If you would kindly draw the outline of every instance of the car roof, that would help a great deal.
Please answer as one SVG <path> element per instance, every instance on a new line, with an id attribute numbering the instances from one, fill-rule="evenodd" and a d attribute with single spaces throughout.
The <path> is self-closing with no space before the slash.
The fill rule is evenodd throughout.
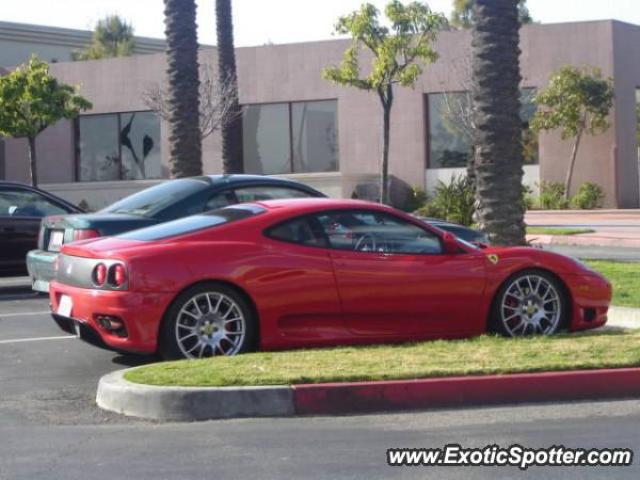
<path id="1" fill-rule="evenodd" d="M 28 189 L 39 190 L 37 188 L 22 182 L 15 181 L 1 180 L 0 181 L 0 186 L 4 187 L 8 186 L 9 187 L 20 187 Z"/>
<path id="2" fill-rule="evenodd" d="M 228 174 L 226 175 L 221 174 L 217 175 L 206 175 L 194 177 L 187 177 L 187 179 L 201 181 L 213 186 L 227 185 L 231 186 L 235 185 L 260 184 L 279 185 L 312 191 L 324 196 L 323 194 L 309 186 L 300 182 L 286 178 L 260 175 L 238 174 Z"/>
<path id="3" fill-rule="evenodd" d="M 68 213 L 80 213 L 84 211 L 81 208 L 66 200 L 54 194 L 49 192 L 25 183 L 14 181 L 10 181 L 2 180 L 0 183 L 0 188 L 18 188 L 29 191 L 34 192 L 47 198 L 67 208 L 71 211 Z"/>

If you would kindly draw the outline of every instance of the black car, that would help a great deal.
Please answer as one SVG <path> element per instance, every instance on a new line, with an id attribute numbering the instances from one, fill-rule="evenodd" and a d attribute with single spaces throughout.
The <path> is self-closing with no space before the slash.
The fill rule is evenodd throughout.
<path id="1" fill-rule="evenodd" d="M 0 181 L 0 275 L 15 275 L 26 274 L 26 267 L 25 260 L 27 252 L 37 247 L 40 227 L 42 218 L 51 215 L 63 215 L 82 212 L 82 210 L 70 203 L 58 197 L 34 187 L 14 182 Z"/>
<path id="2" fill-rule="evenodd" d="M 37 250 L 29 252 L 27 262 L 33 283 L 33 290 L 47 292 L 49 283 L 53 276 L 53 264 L 62 244 L 77 240 L 113 235 L 218 208 L 233 204 L 272 199 L 314 197 L 325 197 L 322 193 L 306 185 L 290 180 L 271 177 L 247 175 L 212 175 L 168 181 L 149 188 L 125 198 L 96 213 L 49 217 L 43 223 L 40 243 Z"/>

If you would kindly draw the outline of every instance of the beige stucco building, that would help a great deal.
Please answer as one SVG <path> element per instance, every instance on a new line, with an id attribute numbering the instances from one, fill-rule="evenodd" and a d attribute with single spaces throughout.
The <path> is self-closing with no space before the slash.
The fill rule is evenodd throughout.
<path id="1" fill-rule="evenodd" d="M 245 169 L 250 173 L 281 174 L 304 181 L 334 196 L 366 195 L 375 189 L 381 154 L 381 110 L 376 95 L 330 84 L 321 78 L 322 67 L 338 63 L 348 42 L 342 39 L 321 42 L 263 46 L 237 49 L 240 101 L 245 107 L 244 125 Z M 80 85 L 82 93 L 93 102 L 93 109 L 75 121 L 63 121 L 45 131 L 38 139 L 40 179 L 45 188 L 77 202 L 83 200 L 95 208 L 168 176 L 168 152 L 165 126 L 144 102 L 144 92 L 164 81 L 164 53 L 96 61 L 55 63 L 50 72 L 66 82 Z M 608 132 L 583 139 L 574 176 L 574 189 L 583 182 L 597 182 L 605 190 L 607 207 L 639 207 L 639 175 L 636 133 L 636 92 L 640 84 L 640 27 L 615 21 L 589 22 L 524 26 L 521 31 L 523 108 L 523 123 L 531 116 L 530 93 L 545 86 L 552 72 L 567 64 L 595 66 L 614 79 L 615 101 Z M 469 150 L 463 135 L 452 127 L 443 105 L 451 101 L 463 101 L 469 84 L 470 31 L 441 32 L 436 48 L 441 58 L 426 69 L 415 89 L 398 88 L 392 115 L 390 170 L 398 185 L 424 188 L 431 191 L 439 180 L 447 181 L 453 173 L 461 172 Z M 541 180 L 562 181 L 572 144 L 549 132 L 528 145 L 525 181 L 533 187 Z M 0 175 L 13 180 L 28 180 L 26 141 L 6 139 L 0 157 Z M 203 140 L 204 173 L 221 173 L 220 143 L 217 134 Z M 215 66 L 215 49 L 207 48 L 201 51 L 201 63 Z"/>

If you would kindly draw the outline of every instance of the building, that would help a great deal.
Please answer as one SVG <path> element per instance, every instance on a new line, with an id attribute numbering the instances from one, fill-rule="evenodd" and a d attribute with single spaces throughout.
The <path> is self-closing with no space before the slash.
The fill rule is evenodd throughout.
<path id="1" fill-rule="evenodd" d="M 339 62 L 348 43 L 345 39 L 319 42 L 239 48 L 237 53 L 240 100 L 245 109 L 244 122 L 245 170 L 249 173 L 285 175 L 310 184 L 333 196 L 366 196 L 375 190 L 381 154 L 381 113 L 378 99 L 373 94 L 337 86 L 320 79 L 322 67 Z M 163 54 L 82 62 L 56 63 L 50 71 L 65 82 L 81 85 L 82 93 L 93 102 L 94 109 L 73 122 L 63 121 L 45 131 L 38 140 L 40 180 L 46 188 L 76 202 L 83 200 L 95 208 L 168 176 L 167 128 L 143 102 L 144 91 L 163 81 L 165 66 Z M 521 37 L 523 123 L 533 113 L 528 100 L 534 91 L 547 85 L 550 74 L 566 64 L 595 66 L 614 79 L 615 97 L 610 129 L 601 135 L 583 138 L 574 176 L 574 189 L 583 182 L 596 182 L 606 191 L 606 207 L 639 207 L 639 180 L 636 108 L 636 92 L 640 84 L 640 27 L 615 21 L 588 22 L 523 26 Z M 439 180 L 447 181 L 455 173 L 463 172 L 469 148 L 464 136 L 452 129 L 443 104 L 464 101 L 469 82 L 466 66 L 470 55 L 470 31 L 453 31 L 440 34 L 436 48 L 441 58 L 427 69 L 414 89 L 398 88 L 393 109 L 390 157 L 390 171 L 397 186 L 433 189 Z M 572 142 L 562 141 L 557 133 L 546 133 L 527 141 L 526 182 L 534 188 L 542 180 L 563 181 Z M 4 149 L 4 177 L 17 180 L 28 180 L 26 141 L 6 139 Z M 221 172 L 220 141 L 215 134 L 203 140 L 204 172 Z M 215 48 L 201 51 L 201 62 L 215 66 Z"/>
<path id="2" fill-rule="evenodd" d="M 28 60 L 33 53 L 50 63 L 67 62 L 72 60 L 72 53 L 81 51 L 92 42 L 92 31 L 43 26 L 9 22 L 0 21 L 0 66 L 16 66 Z M 145 54 L 163 52 L 166 45 L 165 40 L 136 36 L 134 50 L 135 54 Z"/>

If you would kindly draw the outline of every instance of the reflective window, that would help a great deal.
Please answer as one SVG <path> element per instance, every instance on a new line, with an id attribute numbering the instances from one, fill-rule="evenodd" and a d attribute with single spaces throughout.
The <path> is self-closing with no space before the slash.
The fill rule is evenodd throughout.
<path id="1" fill-rule="evenodd" d="M 79 159 L 79 181 L 101 181 L 118 180 L 120 176 L 120 167 L 118 137 L 118 114 L 110 114 L 106 115 L 97 115 L 79 116 L 79 127 L 78 149 Z"/>
<path id="2" fill-rule="evenodd" d="M 70 213 L 67 210 L 49 200 L 45 197 L 34 192 L 26 190 L 0 189 L 0 216 L 15 217 L 44 217 L 50 215 L 57 215 Z"/>
<path id="3" fill-rule="evenodd" d="M 244 106 L 243 125 L 244 165 L 246 173 L 259 174 L 275 174 L 338 171 L 337 100 L 253 105 Z"/>
<path id="4" fill-rule="evenodd" d="M 336 101 L 318 101 L 316 102 L 301 102 L 292 104 L 292 129 L 293 163 L 294 172 L 316 172 L 337 171 L 338 165 L 337 118 Z"/>
<path id="5" fill-rule="evenodd" d="M 205 204 L 204 211 L 207 211 L 220 208 L 231 205 L 236 203 L 235 199 L 231 190 L 226 191 L 218 193 L 213 195 Z"/>
<path id="6" fill-rule="evenodd" d="M 136 193 L 125 198 L 105 208 L 100 212 L 136 215 L 150 217 L 155 217 L 164 212 L 163 211 L 184 201 L 189 201 L 193 197 L 206 190 L 211 187 L 207 181 L 195 179 L 178 179 L 159 184 Z M 183 216 L 187 214 L 183 209 L 178 212 L 176 216 Z M 199 203 L 199 210 L 202 211 L 204 200 Z M 198 202 L 190 201 L 189 204 Z"/>
<path id="7" fill-rule="evenodd" d="M 322 226 L 332 248 L 363 252 L 376 252 L 390 254 L 439 254 L 443 252 L 440 240 L 437 235 L 414 224 L 389 214 L 369 211 L 337 211 L 325 214 L 319 214 L 317 218 Z"/>
<path id="8" fill-rule="evenodd" d="M 194 215 L 136 230 L 119 235 L 118 238 L 142 241 L 152 241 L 186 234 L 249 218 L 264 212 L 264 209 L 255 205 L 242 205 L 213 210 L 206 213 Z"/>
<path id="9" fill-rule="evenodd" d="M 149 179 L 162 178 L 160 142 L 160 120 L 154 112 L 132 112 L 130 113 L 90 115 L 81 115 L 78 120 L 78 136 L 77 140 L 79 181 L 104 181 L 126 179 Z"/>
<path id="10" fill-rule="evenodd" d="M 465 91 L 460 93 L 440 93 L 428 95 L 428 118 L 429 136 L 428 140 L 429 150 L 429 168 L 444 168 L 465 167 L 472 152 L 472 129 L 469 124 L 471 112 L 471 95 Z"/>
<path id="11" fill-rule="evenodd" d="M 243 203 L 259 201 L 292 198 L 307 198 L 312 196 L 308 193 L 300 190 L 285 187 L 265 186 L 255 186 L 251 187 L 236 188 L 235 192 L 238 202 Z"/>
<path id="12" fill-rule="evenodd" d="M 120 140 L 122 159 L 123 179 L 139 179 L 162 178 L 161 163 L 160 136 L 160 122 L 158 116 L 152 112 L 137 112 L 121 115 Z"/>
<path id="13" fill-rule="evenodd" d="M 267 236 L 279 240 L 309 246 L 327 248 L 328 246 L 326 238 L 323 233 L 321 227 L 310 217 L 304 217 L 288 221 L 272 228 L 267 231 Z"/>
<path id="14" fill-rule="evenodd" d="M 521 90 L 521 118 L 523 130 L 523 138 L 524 160 L 525 165 L 539 164 L 539 143 L 538 136 L 534 131 L 530 129 L 530 122 L 535 113 L 537 108 L 533 100 L 536 94 L 536 90 L 533 88 L 525 88 Z"/>
<path id="15" fill-rule="evenodd" d="M 428 94 L 428 141 L 429 147 L 428 168 L 453 168 L 466 167 L 473 150 L 473 128 L 471 102 L 471 94 L 466 91 Z M 536 110 L 533 100 L 535 89 L 531 88 L 521 89 L 521 109 L 520 113 L 523 129 L 524 164 L 535 164 L 539 163 L 538 152 L 538 136 L 529 129 L 529 123 Z"/>
<path id="16" fill-rule="evenodd" d="M 243 144 L 245 172 L 255 174 L 277 174 L 290 173 L 289 114 L 288 104 L 267 104 L 265 105 L 253 105 L 245 107 L 243 119 Z"/>

